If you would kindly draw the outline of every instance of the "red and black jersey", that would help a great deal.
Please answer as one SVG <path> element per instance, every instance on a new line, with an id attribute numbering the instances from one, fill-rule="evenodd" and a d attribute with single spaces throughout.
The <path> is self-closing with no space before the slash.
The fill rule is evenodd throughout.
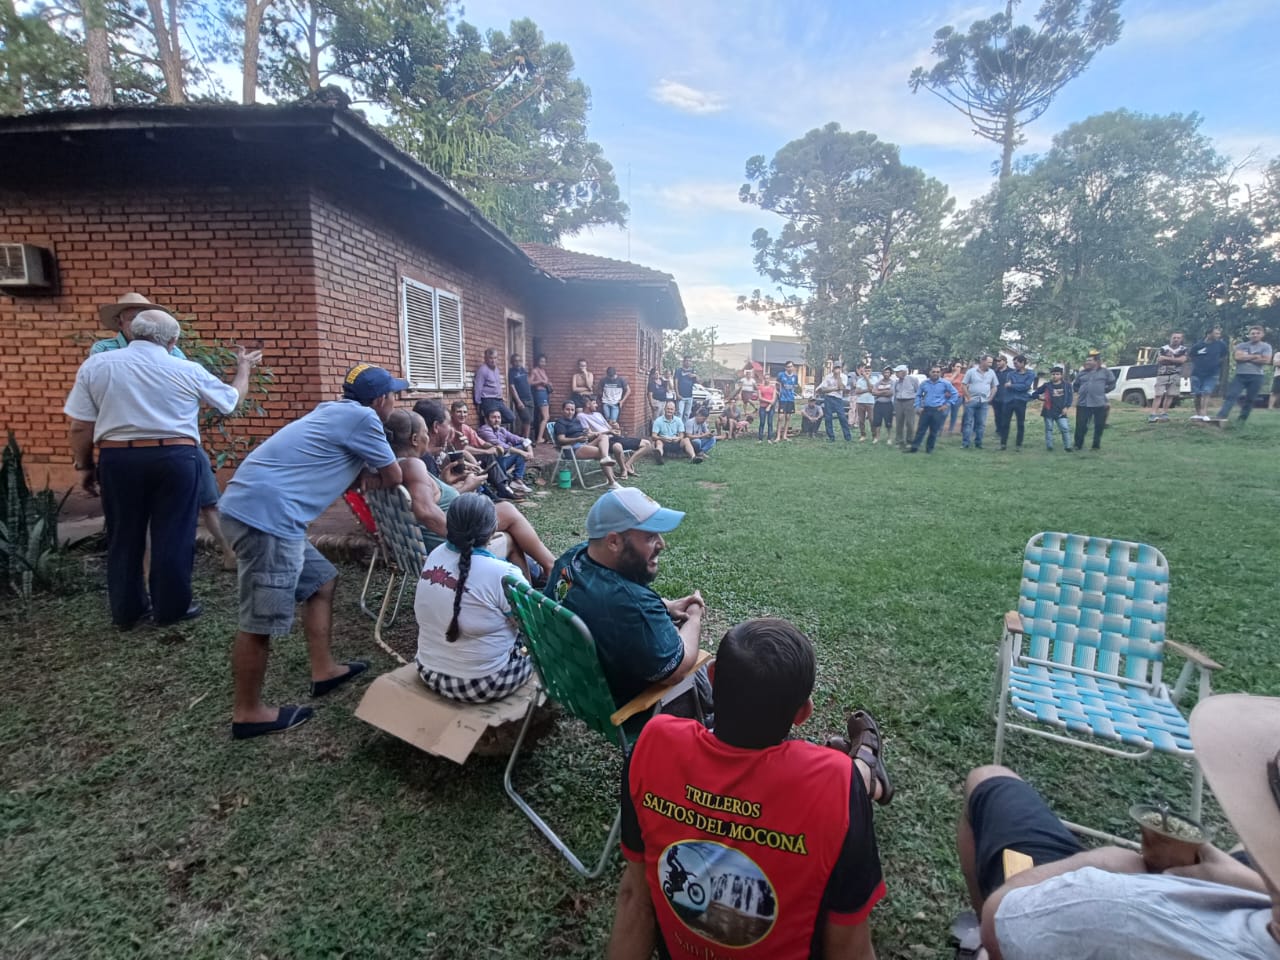
<path id="1" fill-rule="evenodd" d="M 824 923 L 861 924 L 885 892 L 867 792 L 847 755 L 802 741 L 788 741 L 760 750 L 729 746 L 696 721 L 658 715 L 646 725 L 624 770 L 622 785 L 622 852 L 629 860 L 643 862 L 664 948 L 661 955 L 796 960 L 818 956 Z"/>

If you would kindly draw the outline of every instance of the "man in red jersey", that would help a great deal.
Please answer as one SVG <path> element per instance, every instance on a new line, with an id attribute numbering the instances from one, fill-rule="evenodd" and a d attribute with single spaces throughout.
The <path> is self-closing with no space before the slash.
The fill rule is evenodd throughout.
<path id="1" fill-rule="evenodd" d="M 608 955 L 611 960 L 649 959 L 656 946 L 661 957 L 682 957 L 789 960 L 813 957 L 875 960 L 867 916 L 885 892 L 872 820 L 871 801 L 887 802 L 893 791 L 880 759 L 880 733 L 873 719 L 860 711 L 849 724 L 854 761 L 846 754 L 787 736 L 811 715 L 816 662 L 809 638 L 783 619 L 756 619 L 735 626 L 722 639 L 711 673 L 716 705 L 714 731 L 694 721 L 663 715 L 647 723 L 624 769 L 622 781 L 622 851 L 628 862 L 620 886 Z"/>

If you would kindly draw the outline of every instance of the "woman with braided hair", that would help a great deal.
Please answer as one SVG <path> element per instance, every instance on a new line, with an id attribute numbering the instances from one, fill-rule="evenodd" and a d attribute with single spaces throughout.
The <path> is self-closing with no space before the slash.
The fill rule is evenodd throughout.
<path id="1" fill-rule="evenodd" d="M 446 540 L 429 554 L 416 589 L 415 610 L 419 633 L 416 661 L 420 677 L 433 692 L 453 700 L 476 703 L 501 699 L 522 686 L 532 673 L 532 663 L 522 650 L 512 613 L 501 585 L 505 575 L 526 579 L 520 568 L 484 549 L 497 528 L 495 504 L 481 494 L 469 493 L 458 496 L 446 514 Z"/>

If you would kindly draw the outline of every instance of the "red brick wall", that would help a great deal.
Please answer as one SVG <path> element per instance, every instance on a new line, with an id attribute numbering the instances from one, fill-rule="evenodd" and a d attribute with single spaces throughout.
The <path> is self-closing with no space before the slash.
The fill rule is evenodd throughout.
<path id="1" fill-rule="evenodd" d="M 379 363 L 403 377 L 404 373 L 399 315 L 401 277 L 407 277 L 461 297 L 465 367 L 469 374 L 481 364 L 485 348 L 495 347 L 499 352 L 504 383 L 506 372 L 506 311 L 526 315 L 526 328 L 533 324 L 526 301 L 495 276 L 482 269 L 470 271 L 428 250 L 378 217 L 377 210 L 324 191 L 315 191 L 311 204 L 315 249 L 316 306 L 320 341 L 320 378 L 336 386 L 345 370 L 359 359 Z M 468 396 L 470 391 L 449 393 L 448 397 Z"/>
<path id="2" fill-rule="evenodd" d="M 260 339 L 277 382 L 265 419 L 237 420 L 236 431 L 261 437 L 316 395 L 312 361 L 316 353 L 315 331 L 306 320 L 315 313 L 306 186 L 239 187 L 231 190 L 156 187 L 148 188 L 84 188 L 45 193 L 0 193 L 0 242 L 27 242 L 53 250 L 61 286 L 57 296 L 11 296 L 0 292 L 0 338 L 6 346 L 0 365 L 0 430 L 12 428 L 21 443 L 32 483 L 65 486 L 73 481 L 63 403 L 91 343 L 101 335 L 95 307 L 136 289 L 191 320 L 201 337 Z"/>
<path id="3" fill-rule="evenodd" d="M 64 486 L 74 481 L 62 407 L 79 365 L 99 332 L 96 307 L 134 289 L 170 307 L 204 338 L 259 340 L 276 381 L 264 417 L 236 420 L 234 432 L 259 439 L 338 393 L 341 375 L 354 361 L 369 360 L 403 372 L 399 327 L 399 282 L 404 275 L 461 296 L 467 371 L 474 370 L 488 345 L 506 351 L 506 311 L 524 314 L 530 366 L 535 336 L 549 357 L 556 402 L 567 396 L 574 363 L 583 355 L 600 378 L 611 364 L 633 385 L 622 423 L 627 432 L 646 431 L 645 383 L 653 357 L 642 356 L 643 330 L 660 345 L 660 332 L 648 327 L 642 311 L 625 293 L 561 288 L 537 298 L 516 291 L 479 257 L 465 267 L 416 241 L 398 213 L 354 189 L 338 193 L 299 182 L 216 187 L 102 186 L 20 193 L 0 191 L 0 242 L 27 242 L 52 249 L 61 284 L 56 296 L 15 297 L 0 293 L 0 337 L 7 347 L 0 362 L 0 430 L 15 430 L 34 484 Z"/>
<path id="4" fill-rule="evenodd" d="M 547 308 L 543 322 L 539 326 L 539 346 L 548 359 L 547 371 L 553 383 L 552 414 L 558 416 L 560 403 L 569 397 L 572 378 L 578 359 L 585 357 L 598 385 L 608 366 L 614 366 L 629 382 L 632 392 L 623 410 L 620 425 L 628 435 L 648 435 L 647 372 L 657 359 L 644 355 L 642 333 L 650 330 L 650 340 L 661 344 L 661 331 L 649 326 L 640 308 L 622 298 L 566 292 L 565 296 Z"/>

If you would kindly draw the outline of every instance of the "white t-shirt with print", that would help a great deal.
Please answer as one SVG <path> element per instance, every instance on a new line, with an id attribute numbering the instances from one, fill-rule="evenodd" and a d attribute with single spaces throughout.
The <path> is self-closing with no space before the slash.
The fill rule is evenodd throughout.
<path id="1" fill-rule="evenodd" d="M 474 551 L 459 613 L 459 633 L 455 643 L 446 642 L 445 635 L 452 617 L 460 554 L 452 545 L 444 543 L 434 549 L 428 556 L 416 589 L 414 608 L 419 630 L 417 662 L 428 669 L 462 679 L 473 679 L 497 673 L 509 660 L 517 635 L 510 608 L 502 588 L 502 577 L 511 574 L 526 579 L 518 567 L 485 551 Z"/>

